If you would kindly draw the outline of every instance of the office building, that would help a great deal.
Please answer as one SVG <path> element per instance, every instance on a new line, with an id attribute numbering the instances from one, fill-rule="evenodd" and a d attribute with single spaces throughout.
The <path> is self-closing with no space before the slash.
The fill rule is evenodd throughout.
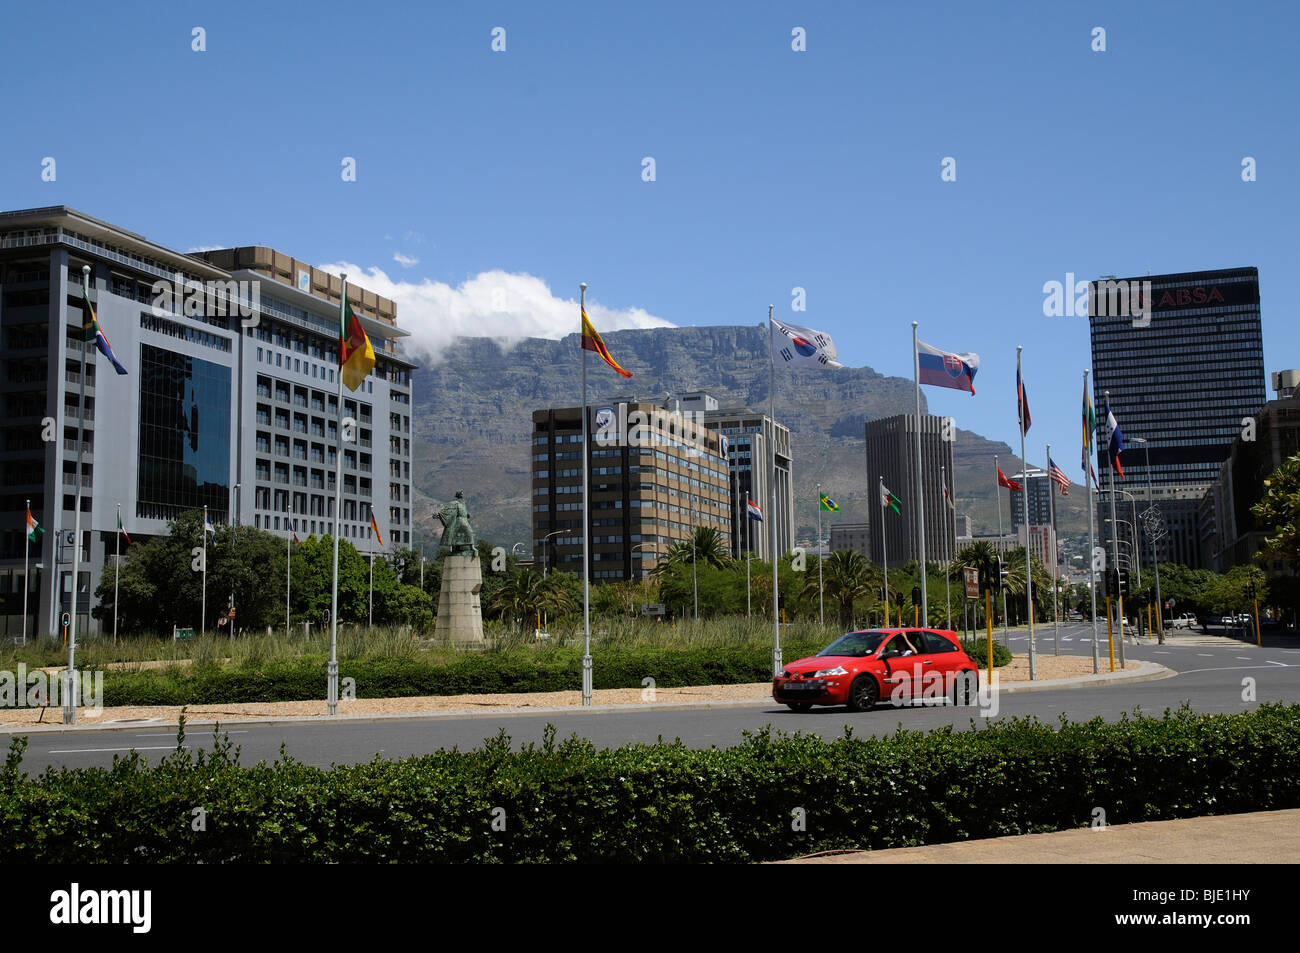
<path id="1" fill-rule="evenodd" d="M 1052 484 L 1048 477 L 1047 472 L 1040 468 L 1030 467 L 1009 477 L 1023 486 L 1021 491 L 1009 493 L 1010 501 L 1011 528 L 1013 532 L 1018 532 L 1025 522 L 1025 509 L 1027 504 L 1029 513 L 1028 523 L 1032 526 L 1050 525 L 1052 516 Z"/>
<path id="2" fill-rule="evenodd" d="M 1110 402 L 1128 442 L 1122 460 L 1127 479 L 1121 482 L 1125 489 L 1146 496 L 1148 449 L 1154 498 L 1170 530 L 1161 557 L 1199 567 L 1202 535 L 1198 513 L 1205 490 L 1216 478 L 1244 424 L 1266 401 L 1258 272 L 1253 267 L 1093 281 L 1090 286 L 1090 323 L 1094 397 L 1099 423 L 1104 423 L 1104 392 L 1110 391 Z M 1109 483 L 1103 466 L 1098 472 L 1104 489 Z M 1104 426 L 1098 443 L 1105 459 Z M 1137 436 L 1149 441 L 1146 447 L 1133 441 Z"/>
<path id="3" fill-rule="evenodd" d="M 206 505 L 214 524 L 233 521 L 288 535 L 291 512 L 301 535 L 333 532 L 335 462 L 339 453 L 337 359 L 341 281 L 336 277 L 264 246 L 185 254 L 61 205 L 0 214 L 0 322 L 6 347 L 0 382 L 6 418 L 3 427 L 4 490 L 0 500 L 0 526 L 22 527 L 26 499 L 47 532 L 32 553 L 28 633 L 53 633 L 60 612 L 72 609 L 72 533 L 77 480 L 83 489 L 77 608 L 79 635 L 94 635 L 100 624 L 88 616 L 104 565 L 113 558 L 118 504 L 126 531 L 136 541 L 167 533 L 168 520 Z M 351 418 L 352 442 L 343 446 L 342 534 L 367 549 L 370 508 L 392 544 L 410 544 L 410 465 L 411 363 L 400 355 L 395 303 L 349 284 L 348 296 L 372 341 L 377 363 L 358 391 L 344 391 L 344 417 Z M 85 347 L 84 411 L 78 408 L 82 350 L 78 332 L 88 319 L 83 303 L 82 266 L 90 267 L 89 296 L 101 327 L 128 374 L 119 375 L 92 343 Z M 24 533 L 12 528 L 0 535 L 0 572 L 20 614 Z M 2 624 L 18 632 L 22 621 L 9 615 Z M 84 423 L 78 472 L 78 413 Z"/>
<path id="4" fill-rule="evenodd" d="M 745 550 L 764 560 L 769 560 L 771 549 L 771 519 L 776 523 L 778 552 L 784 554 L 794 547 L 794 507 L 793 464 L 789 428 L 767 415 L 744 408 L 720 408 L 716 399 L 706 392 L 691 392 L 668 402 L 685 414 L 697 415 L 706 426 L 726 438 L 729 456 L 731 513 L 737 532 L 733 542 L 733 553 L 738 559 Z M 750 521 L 745 518 L 747 493 L 763 510 L 764 522 Z M 774 444 L 775 448 L 775 509 L 773 513 L 769 477 Z"/>
<path id="5" fill-rule="evenodd" d="M 1264 481 L 1289 458 L 1300 452 L 1300 400 L 1289 387 L 1279 387 L 1278 392 L 1293 395 L 1268 402 L 1255 416 L 1255 428 L 1250 440 L 1238 437 L 1216 480 L 1207 489 L 1202 503 L 1204 559 L 1205 567 L 1223 573 L 1236 566 L 1256 565 L 1255 556 L 1263 547 L 1267 533 L 1259 528 L 1251 511 L 1264 495 Z M 1288 571 L 1281 562 L 1274 560 L 1264 566 L 1271 573 Z"/>
<path id="6" fill-rule="evenodd" d="M 855 551 L 870 559 L 871 555 L 870 523 L 842 523 L 831 525 L 829 529 L 829 552 L 846 551 Z"/>
<path id="7" fill-rule="evenodd" d="M 590 577 L 594 582 L 642 578 L 674 544 L 689 539 L 695 527 L 713 527 L 731 547 L 732 516 L 728 501 L 728 471 L 719 451 L 718 435 L 691 417 L 653 403 L 620 401 L 589 406 L 588 453 L 590 510 L 586 530 L 590 535 Z M 580 407 L 541 409 L 532 414 L 531 468 L 534 555 L 551 571 L 582 572 L 584 512 L 582 493 L 583 444 Z"/>
<path id="8" fill-rule="evenodd" d="M 885 535 L 883 547 L 879 526 L 871 535 L 872 563 L 882 565 L 887 551 L 888 565 L 899 566 L 920 556 L 917 526 L 916 414 L 903 414 L 867 421 L 865 425 L 866 455 L 866 484 L 873 500 L 872 521 L 883 518 Z M 921 419 L 921 457 L 927 562 L 943 562 L 945 552 L 956 554 L 953 512 L 946 504 L 940 479 L 941 471 L 949 476 L 954 472 L 953 441 L 944 439 L 946 418 L 924 414 Z M 900 501 L 900 514 L 886 511 L 882 517 L 877 499 L 880 479 Z"/>

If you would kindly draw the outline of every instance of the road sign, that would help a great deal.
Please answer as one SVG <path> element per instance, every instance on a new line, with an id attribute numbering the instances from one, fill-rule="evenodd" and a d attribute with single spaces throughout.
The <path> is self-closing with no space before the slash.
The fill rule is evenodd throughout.
<path id="1" fill-rule="evenodd" d="M 1165 601 L 1165 609 L 1172 609 L 1175 604 L 1175 600 L 1171 599 Z"/>
<path id="2" fill-rule="evenodd" d="M 641 604 L 641 611 L 642 615 L 651 616 L 661 616 L 665 614 L 666 608 L 665 604 Z"/>
<path id="3" fill-rule="evenodd" d="M 966 598 L 978 598 L 979 594 L 978 581 L 978 570 L 974 567 L 963 567 L 963 575 Z"/>

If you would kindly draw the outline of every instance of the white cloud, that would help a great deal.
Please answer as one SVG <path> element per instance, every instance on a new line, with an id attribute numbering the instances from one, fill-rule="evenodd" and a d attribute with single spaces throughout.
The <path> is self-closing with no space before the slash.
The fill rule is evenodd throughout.
<path id="1" fill-rule="evenodd" d="M 232 247 L 228 245 L 202 245 L 190 248 L 185 252 L 188 254 L 192 254 L 217 250 Z"/>
<path id="2" fill-rule="evenodd" d="M 406 268 L 411 267 L 419 263 L 419 259 L 412 256 L 406 255 L 400 252 L 395 252 L 393 256 L 394 261 Z"/>
<path id="3" fill-rule="evenodd" d="M 348 273 L 349 281 L 398 303 L 398 325 L 412 335 L 401 342 L 407 355 L 437 362 L 448 344 L 457 337 L 493 337 L 506 350 L 528 337 L 558 340 L 579 330 L 578 298 L 557 298 L 542 279 L 526 274 L 513 274 L 498 270 L 479 273 L 457 286 L 426 279 L 417 283 L 392 279 L 379 267 L 369 269 L 346 263 L 330 263 L 317 266 L 333 274 Z M 617 309 L 601 305 L 587 298 L 587 312 L 598 331 L 675 326 L 670 322 L 638 308 Z"/>

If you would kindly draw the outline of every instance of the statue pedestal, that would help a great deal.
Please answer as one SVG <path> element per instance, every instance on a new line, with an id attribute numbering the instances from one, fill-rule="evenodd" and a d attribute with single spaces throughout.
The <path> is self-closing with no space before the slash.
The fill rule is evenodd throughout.
<path id="1" fill-rule="evenodd" d="M 446 638 L 455 643 L 481 643 L 484 639 L 481 614 L 480 595 L 482 585 L 481 568 L 477 554 L 448 554 L 444 561 L 435 634 L 438 638 Z"/>

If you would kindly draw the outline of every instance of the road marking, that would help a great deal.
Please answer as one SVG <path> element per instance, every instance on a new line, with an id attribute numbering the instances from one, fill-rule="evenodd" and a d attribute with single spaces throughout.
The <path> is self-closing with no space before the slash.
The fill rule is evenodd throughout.
<path id="1" fill-rule="evenodd" d="M 51 754 L 84 753 L 122 751 L 175 750 L 175 746 L 167 746 L 143 747 L 121 747 L 99 748 L 73 749 L 54 749 L 49 752 Z M 187 744 L 182 746 L 188 748 L 192 746 Z"/>
<path id="2" fill-rule="evenodd" d="M 1182 675 L 1205 672 L 1218 671 L 1235 671 L 1257 669 L 1262 669 L 1263 666 L 1256 665 L 1254 666 L 1247 666 L 1225 667 L 1180 671 L 1179 674 Z M 1300 666 L 1283 666 L 1286 667 L 1300 667 Z M 1272 663 L 1276 665 L 1282 663 Z"/>
<path id="3" fill-rule="evenodd" d="M 1197 653 L 1198 657 L 1213 657 L 1213 653 Z"/>
<path id="4" fill-rule="evenodd" d="M 1287 664 L 1270 660 L 1266 660 L 1269 664 L 1282 667 L 1292 667 Z"/>
<path id="5" fill-rule="evenodd" d="M 1253 660 L 1249 657 L 1234 657 L 1238 660 Z"/>
<path id="6" fill-rule="evenodd" d="M 1154 653 L 1152 654 L 1172 654 L 1171 652 L 1167 651 L 1161 651 L 1157 650 L 1152 652 Z"/>
<path id="7" fill-rule="evenodd" d="M 137 738 L 149 738 L 153 737 L 168 738 L 176 738 L 176 732 L 158 734 L 154 733 L 143 734 L 134 734 L 130 737 Z M 248 730 L 234 730 L 226 731 L 223 727 L 222 734 L 234 734 L 249 733 Z"/>

